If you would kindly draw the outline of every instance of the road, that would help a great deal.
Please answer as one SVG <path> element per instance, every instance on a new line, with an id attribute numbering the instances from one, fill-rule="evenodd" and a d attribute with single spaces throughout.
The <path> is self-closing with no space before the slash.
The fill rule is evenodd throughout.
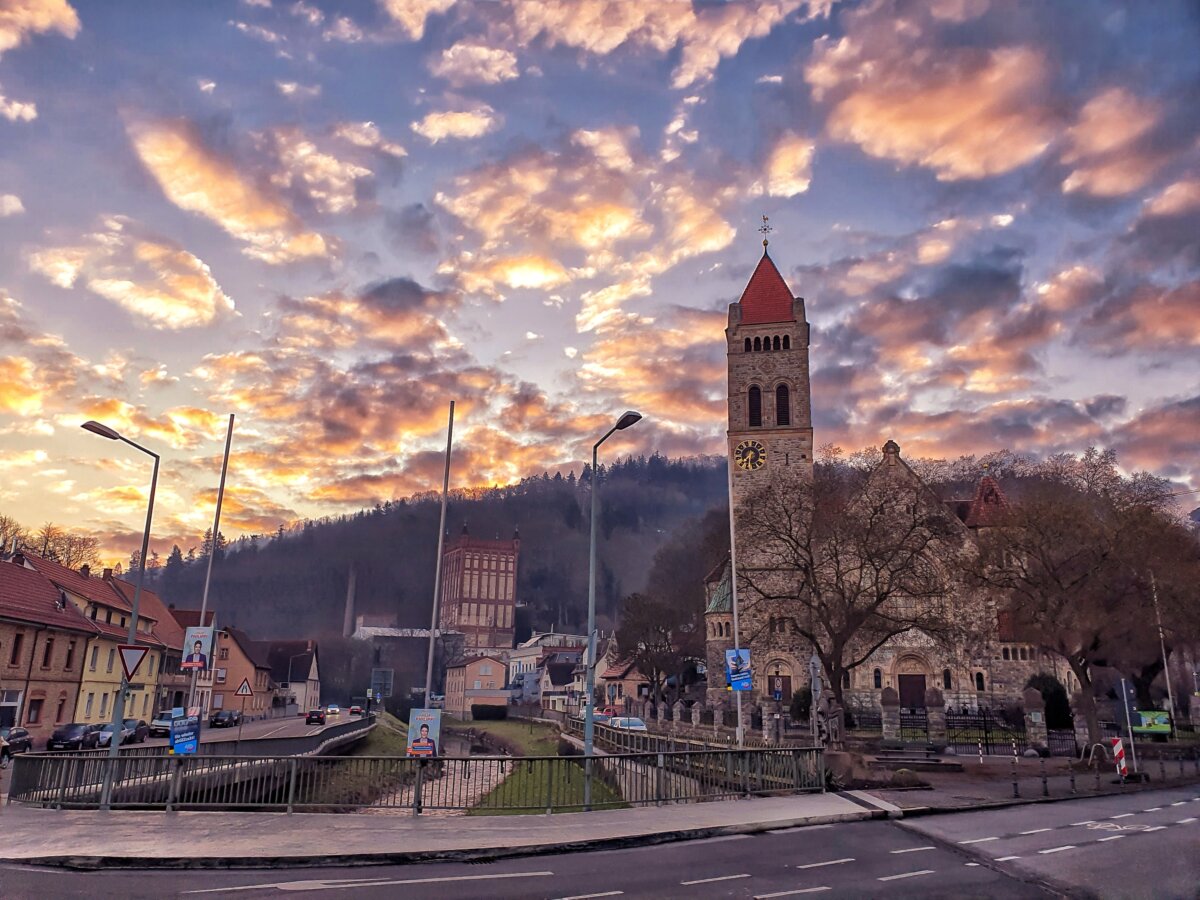
<path id="1" fill-rule="evenodd" d="M 1200 790 L 1191 788 L 964 814 L 927 816 L 898 822 L 870 821 L 792 829 L 625 850 L 540 856 L 481 864 L 447 863 L 359 868 L 173 872 L 169 871 L 72 873 L 20 867 L 0 867 L 0 896 L 7 898 L 81 897 L 147 898 L 274 897 L 300 892 L 319 898 L 386 898 L 416 896 L 449 900 L 525 898 L 780 898 L 817 894 L 831 898 L 1027 898 L 1061 896 L 1132 898 L 1194 898 L 1200 885 Z"/>

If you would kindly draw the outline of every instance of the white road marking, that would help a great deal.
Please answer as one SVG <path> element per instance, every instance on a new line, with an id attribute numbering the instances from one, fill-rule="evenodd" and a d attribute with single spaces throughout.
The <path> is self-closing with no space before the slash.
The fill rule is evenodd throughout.
<path id="1" fill-rule="evenodd" d="M 807 869 L 846 863 L 855 861 L 855 858 L 844 858 L 833 860 L 807 864 L 797 865 L 796 868 L 801 869 Z"/>
<path id="2" fill-rule="evenodd" d="M 1178 820 L 1177 824 L 1189 824 L 1198 820 L 1194 817 L 1191 817 L 1180 820 Z"/>
<path id="3" fill-rule="evenodd" d="M 1173 807 L 1181 806 L 1185 804 L 1187 801 L 1177 801 L 1179 802 L 1174 802 L 1170 805 Z"/>
<path id="4" fill-rule="evenodd" d="M 1075 849 L 1075 845 L 1066 845 L 1037 851 L 1042 855 L 1059 852 L 1071 849 Z"/>
<path id="5" fill-rule="evenodd" d="M 1123 838 L 1127 835 L 1121 834 L 1113 835 L 1099 839 L 1099 842 L 1105 842 Z"/>
<path id="6" fill-rule="evenodd" d="M 1109 817 L 1114 820 L 1129 817 L 1135 816 L 1135 813 L 1123 813 L 1125 814 L 1120 814 Z"/>
<path id="7" fill-rule="evenodd" d="M 754 900 L 770 900 L 770 898 L 774 898 L 821 892 L 832 890 L 829 886 L 819 886 L 807 888 L 757 895 L 755 896 Z"/>
<path id="8" fill-rule="evenodd" d="M 969 840 L 959 841 L 958 844 L 963 845 L 968 845 L 999 840 L 998 836 L 990 836 L 988 837 L 978 838 Z"/>
<path id="9" fill-rule="evenodd" d="M 995 859 L 996 862 L 1003 862 L 1018 859 L 1021 857 L 1018 855 L 1012 855 L 1008 856 L 1002 857 Z"/>
<path id="10" fill-rule="evenodd" d="M 593 898 L 598 898 L 623 895 L 623 891 L 617 890 L 605 892 L 580 895 L 576 895 L 569 897 L 559 898 L 559 900 L 593 900 Z"/>
<path id="11" fill-rule="evenodd" d="M 935 847 L 931 845 L 927 846 L 924 846 L 912 848 L 899 849 L 890 851 L 891 854 L 901 854 L 931 850 L 935 850 Z"/>
<path id="12" fill-rule="evenodd" d="M 680 882 L 681 886 L 688 886 L 700 884 L 733 880 L 751 877 L 748 873 L 713 877 L 688 881 Z"/>
<path id="13" fill-rule="evenodd" d="M 1144 829 L 1143 833 L 1155 832 L 1159 830 L 1165 830 L 1167 826 L 1156 826 L 1152 827 L 1148 827 Z"/>
<path id="14" fill-rule="evenodd" d="M 1074 827 L 1095 824 L 1095 820 L 1087 820 L 1070 824 L 1070 827 Z"/>
<path id="15" fill-rule="evenodd" d="M 975 862 L 969 862 L 964 864 L 966 865 L 964 866 L 971 867 L 978 867 L 982 864 Z"/>
<path id="16" fill-rule="evenodd" d="M 1020 832 L 1021 835 L 1031 835 L 1045 832 L 1053 830 L 1051 828 L 1047 827 Z"/>
<path id="17" fill-rule="evenodd" d="M 282 890 L 328 890 L 374 886 L 378 886 L 464 882 L 520 878 L 554 876 L 552 871 L 537 871 L 522 873 L 505 873 L 486 875 L 453 876 L 397 880 L 369 879 L 348 879 L 306 880 L 258 884 L 187 891 L 186 894 L 196 894 L 256 890 L 275 888 Z"/>
<path id="18" fill-rule="evenodd" d="M 1163 808 L 1161 807 L 1152 807 L 1154 808 L 1149 808 L 1142 811 L 1146 813 L 1152 812 L 1159 811 Z"/>
<path id="19" fill-rule="evenodd" d="M 933 874 L 935 870 L 919 870 L 912 872 L 904 873 L 888 876 L 880 877 L 876 880 L 883 881 L 888 881 Z"/>

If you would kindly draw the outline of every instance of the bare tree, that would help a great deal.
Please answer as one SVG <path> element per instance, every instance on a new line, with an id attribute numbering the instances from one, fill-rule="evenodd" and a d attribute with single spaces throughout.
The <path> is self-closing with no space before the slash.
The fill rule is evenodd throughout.
<path id="1" fill-rule="evenodd" d="M 652 697 L 657 701 L 668 678 L 674 676 L 677 680 L 677 688 L 681 689 L 683 672 L 694 660 L 702 658 L 704 653 L 704 632 L 700 608 L 697 604 L 678 605 L 653 596 L 635 593 L 624 598 L 621 605 L 620 622 L 615 633 L 618 656 L 621 660 L 634 663 L 638 670 L 650 683 Z"/>
<path id="2" fill-rule="evenodd" d="M 29 531 L 14 518 L 4 514 L 0 514 L 0 550 L 6 552 L 10 551 L 15 543 L 18 549 L 28 543 L 30 539 Z"/>
<path id="3" fill-rule="evenodd" d="M 819 465 L 811 481 L 801 476 L 785 479 L 751 497 L 738 512 L 739 546 L 748 548 L 738 562 L 745 638 L 755 640 L 764 629 L 787 629 L 805 638 L 821 661 L 839 704 L 843 703 L 843 677 L 893 638 L 916 631 L 949 640 L 949 631 L 963 626 L 963 619 L 952 614 L 953 568 L 943 564 L 946 557 L 962 551 L 962 530 L 940 503 L 901 463 L 893 471 L 883 465 L 866 474 L 853 466 Z"/>

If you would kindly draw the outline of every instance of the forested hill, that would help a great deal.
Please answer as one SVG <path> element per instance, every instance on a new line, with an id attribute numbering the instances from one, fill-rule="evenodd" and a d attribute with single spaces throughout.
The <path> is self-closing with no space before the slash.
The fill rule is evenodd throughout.
<path id="1" fill-rule="evenodd" d="M 242 628 L 258 638 L 320 637 L 341 634 L 348 573 L 352 564 L 357 568 L 357 612 L 393 614 L 401 626 L 428 627 L 430 617 L 440 496 L 431 493 L 387 503 L 341 518 L 305 522 L 275 536 L 242 538 L 217 553 L 209 601 L 224 623 Z M 584 631 L 587 595 L 590 466 L 581 473 L 544 473 L 508 487 L 453 492 L 447 516 L 448 537 L 454 541 L 466 523 L 472 537 L 509 538 L 519 528 L 521 540 L 516 597 L 529 606 L 518 614 L 518 627 Z M 726 467 L 722 457 L 671 460 L 658 456 L 625 459 L 600 469 L 601 509 L 597 606 L 609 624 L 622 596 L 643 588 L 656 550 L 681 525 L 726 502 Z M 207 558 L 203 553 L 190 562 L 175 550 L 163 566 L 148 572 L 161 596 L 178 607 L 199 607 Z"/>

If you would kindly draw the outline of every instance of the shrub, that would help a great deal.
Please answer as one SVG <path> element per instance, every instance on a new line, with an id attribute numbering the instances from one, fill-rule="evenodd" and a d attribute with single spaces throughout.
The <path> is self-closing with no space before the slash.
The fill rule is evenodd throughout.
<path id="1" fill-rule="evenodd" d="M 812 697 L 810 688 L 806 686 L 794 692 L 791 699 L 790 706 L 790 714 L 793 721 L 808 721 L 810 714 L 811 701 Z"/>
<path id="2" fill-rule="evenodd" d="M 902 768 L 892 773 L 891 782 L 894 787 L 922 787 L 924 783 L 913 770 Z"/>
<path id="3" fill-rule="evenodd" d="M 583 751 L 573 743 L 565 738 L 560 738 L 557 747 L 557 756 L 564 757 L 581 756 Z"/>
<path id="4" fill-rule="evenodd" d="M 507 720 L 508 707 L 504 706 L 482 705 L 472 704 L 471 709 L 472 719 L 482 721 L 488 721 Z"/>

